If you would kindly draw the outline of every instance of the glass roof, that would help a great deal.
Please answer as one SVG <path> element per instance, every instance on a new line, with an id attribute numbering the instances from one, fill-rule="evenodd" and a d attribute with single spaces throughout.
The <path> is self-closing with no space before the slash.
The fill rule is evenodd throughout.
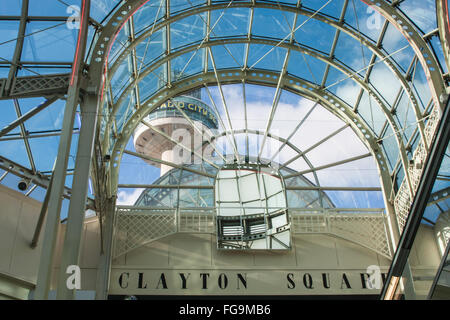
<path id="1" fill-rule="evenodd" d="M 98 73 L 92 77 L 103 77 L 97 66 L 107 61 L 99 132 L 105 154 L 114 155 L 128 149 L 109 169 L 117 176 L 119 203 L 132 205 L 144 188 L 130 188 L 123 185 L 148 185 L 159 179 L 159 169 L 148 165 L 133 153 L 132 132 L 142 118 L 164 102 L 190 89 L 201 88 L 201 99 L 217 111 L 220 120 L 214 144 L 224 154 L 238 154 L 271 159 L 286 167 L 285 181 L 304 177 L 322 189 L 337 207 L 373 208 L 384 207 L 381 179 L 382 172 L 388 176 L 396 192 L 405 175 L 405 167 L 422 139 L 423 124 L 436 104 L 428 74 L 412 45 L 395 23 L 361 0 L 208 1 L 151 0 L 138 7 L 137 1 L 97 0 L 91 2 L 86 64 Z M 62 92 L 13 97 L 12 93 L 20 77 L 70 75 L 78 38 L 77 17 L 84 0 L 16 0 L 0 6 L 0 105 L 2 112 L 0 128 L 4 128 L 43 103 L 50 103 L 43 110 L 0 136 L 0 156 L 28 170 L 31 175 L 41 174 L 48 180 L 56 157 L 66 95 Z M 448 72 L 437 30 L 435 0 L 405 0 L 381 2 L 412 24 L 414 33 L 423 38 L 431 55 L 434 71 L 441 77 Z M 81 117 L 77 116 L 73 132 L 66 187 L 70 189 Z M 2 166 L 0 170 L 1 183 L 16 189 L 18 178 Z M 46 189 L 32 182 L 25 194 L 42 201 Z M 104 39 L 98 36 L 110 31 L 111 45 L 105 51 L 101 46 Z M 95 192 L 91 182 L 88 197 L 95 198 Z M 135 13 L 129 17 L 128 9 Z"/>

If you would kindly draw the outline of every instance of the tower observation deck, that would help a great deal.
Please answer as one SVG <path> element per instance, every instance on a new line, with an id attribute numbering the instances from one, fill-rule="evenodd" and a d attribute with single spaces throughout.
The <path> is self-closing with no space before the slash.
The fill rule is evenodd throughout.
<path id="1" fill-rule="evenodd" d="M 137 152 L 142 153 L 152 158 L 178 164 L 185 163 L 192 163 L 195 151 L 201 154 L 203 142 L 212 135 L 212 130 L 218 129 L 217 115 L 208 105 L 201 100 L 201 89 L 197 89 L 172 99 L 164 103 L 148 115 L 140 125 L 136 129 L 134 133 L 134 145 Z M 173 167 L 153 161 L 145 160 L 148 163 L 161 169 L 160 175 L 162 176 Z M 201 135 L 195 131 L 191 122 L 187 120 L 183 113 L 185 113 L 194 124 L 196 128 L 201 128 L 203 134 Z M 177 146 L 177 142 L 182 144 L 184 148 Z M 191 155 L 188 154 L 190 149 Z"/>

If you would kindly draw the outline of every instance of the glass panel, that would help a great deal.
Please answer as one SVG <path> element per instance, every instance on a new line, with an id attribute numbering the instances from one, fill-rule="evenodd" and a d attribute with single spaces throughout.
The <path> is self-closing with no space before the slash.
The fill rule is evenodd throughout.
<path id="1" fill-rule="evenodd" d="M 178 183 L 182 185 L 193 185 L 208 186 L 206 185 L 212 186 L 214 183 L 214 179 L 196 174 L 188 171 L 183 170 L 181 177 L 181 179 Z M 205 170 L 201 168 L 199 167 L 201 166 L 194 166 L 199 168 L 195 168 L 201 172 L 205 172 Z M 193 166 L 188 166 L 192 169 Z"/>
<path id="2" fill-rule="evenodd" d="M 0 15 L 12 15 L 19 16 L 21 15 L 22 1 L 23 0 L 17 0 L 15 1 L 9 1 L 8 5 L 4 5 L 0 6 Z M 37 2 L 36 0 L 33 1 Z"/>
<path id="3" fill-rule="evenodd" d="M 447 64 L 446 64 L 440 39 L 438 36 L 433 36 L 435 37 L 431 37 L 430 42 L 434 52 L 435 52 L 436 55 L 439 62 L 439 64 L 441 68 L 441 72 L 444 74 L 448 72 Z"/>
<path id="4" fill-rule="evenodd" d="M 414 92 L 419 102 L 419 106 L 421 109 L 421 111 L 424 111 L 427 105 L 431 98 L 431 94 L 426 75 L 420 63 L 418 63 L 415 69 L 415 72 L 413 78 L 413 84 Z"/>
<path id="5" fill-rule="evenodd" d="M 414 112 L 413 107 L 408 97 L 403 90 L 401 97 L 396 109 L 395 117 L 398 127 L 403 128 L 402 132 L 403 138 L 405 145 L 406 145 L 414 131 L 417 127 L 416 118 Z"/>
<path id="6" fill-rule="evenodd" d="M 278 47 L 275 48 L 269 45 L 251 44 L 250 47 L 248 61 L 248 66 L 252 69 L 260 69 L 273 70 L 277 71 L 281 69 L 285 58 L 286 53 L 286 49 Z"/>
<path id="7" fill-rule="evenodd" d="M 395 136 L 390 126 L 389 125 L 382 139 L 382 146 L 387 158 L 390 169 L 391 172 L 396 163 L 399 158 L 399 152 Z"/>
<path id="8" fill-rule="evenodd" d="M 344 124 L 345 123 L 338 118 L 329 111 L 323 107 L 317 106 L 311 113 L 307 119 L 297 131 L 291 139 L 291 143 L 292 142 L 303 151 L 312 146 L 318 142 L 338 129 L 343 127 Z M 328 156 L 323 158 L 328 158 Z"/>
<path id="9" fill-rule="evenodd" d="M 144 4 L 133 16 L 135 34 L 138 35 L 145 30 L 152 29 L 155 22 L 159 21 L 159 20 L 165 16 L 166 10 L 165 6 L 167 2 L 164 0 L 158 0 L 154 1 L 149 1 Z"/>
<path id="10" fill-rule="evenodd" d="M 333 93 L 341 99 L 351 107 L 353 108 L 358 100 L 357 100 L 360 93 L 361 89 L 360 85 L 356 83 L 353 79 L 349 79 L 343 80 L 345 79 L 339 71 L 330 67 L 327 79 L 327 85 L 326 89 Z"/>
<path id="11" fill-rule="evenodd" d="M 391 107 L 393 104 L 401 86 L 399 81 L 396 77 L 384 63 L 377 59 L 374 64 L 372 70 L 370 74 L 369 81 L 372 86 L 374 86 L 379 93 L 384 99 L 388 103 L 387 107 Z"/>
<path id="12" fill-rule="evenodd" d="M 288 65 L 288 73 L 316 84 L 321 84 L 326 65 L 326 63 L 318 59 L 317 59 L 298 51 L 291 51 L 289 60 Z"/>
<path id="13" fill-rule="evenodd" d="M 380 179 L 377 168 L 374 161 L 371 157 L 366 158 L 331 167 L 317 171 L 317 175 L 322 186 L 341 187 L 378 187 L 380 184 Z"/>
<path id="14" fill-rule="evenodd" d="M 190 207 L 209 207 L 213 206 L 213 190 L 195 189 L 179 189 L 179 205 L 181 208 Z"/>
<path id="15" fill-rule="evenodd" d="M 9 65 L 4 65 L 6 66 L 0 66 L 0 78 L 7 78 L 7 77 L 9 73 Z"/>
<path id="16" fill-rule="evenodd" d="M 12 60 L 14 53 L 17 36 L 18 38 L 19 21 L 0 21 L 0 58 L 1 56 L 0 62 L 6 62 Z"/>
<path id="17" fill-rule="evenodd" d="M 120 54 L 129 43 L 128 42 L 128 29 L 126 25 L 122 27 L 120 31 L 115 38 L 110 50 L 108 58 L 108 62 L 113 64 Z"/>
<path id="18" fill-rule="evenodd" d="M 302 6 L 306 7 L 314 11 L 314 12 L 320 9 L 321 7 L 320 13 L 326 14 L 334 17 L 335 18 L 339 18 L 345 0 L 334 0 L 329 3 L 324 7 L 323 7 L 326 3 L 328 1 L 307 0 L 303 0 L 302 2 Z"/>
<path id="19" fill-rule="evenodd" d="M 129 84 L 131 79 L 130 80 L 131 72 L 131 67 L 130 62 L 126 59 L 122 61 L 122 62 L 115 73 L 110 81 L 111 88 L 115 103 L 117 100 Z"/>
<path id="20" fill-rule="evenodd" d="M 277 10 L 259 8 L 255 8 L 254 10 L 252 30 L 252 35 L 256 37 L 264 37 L 278 39 L 284 39 L 288 36 L 287 40 L 291 36 L 289 35 L 293 26 L 294 18 L 294 13 L 290 12 L 285 12 Z"/>
<path id="21" fill-rule="evenodd" d="M 96 1 L 91 1 L 91 12 L 90 14 L 92 18 L 99 22 L 102 22 L 108 15 L 120 2 L 120 0 L 94 0 Z M 36 0 L 34 1 L 38 1 L 40 0 Z"/>
<path id="22" fill-rule="evenodd" d="M 434 183 L 432 192 L 428 202 L 427 207 L 421 220 L 403 272 L 397 290 L 397 298 L 409 300 L 426 299 L 430 293 L 434 278 L 439 275 L 437 272 L 439 267 L 447 257 L 446 248 L 449 244 L 450 236 L 450 215 L 448 199 L 448 190 L 450 186 L 448 179 L 441 179 L 450 175 L 450 169 L 448 153 L 450 149 L 448 144 L 447 149 L 442 162 L 436 179 Z M 438 280 L 434 291 L 439 296 L 445 295 L 448 299 L 449 286 L 449 282 Z"/>
<path id="23" fill-rule="evenodd" d="M 335 51 L 336 59 L 360 74 L 364 76 L 366 74 L 369 63 L 373 53 L 368 47 L 361 44 L 360 42 L 344 32 L 340 32 L 339 36 Z"/>
<path id="24" fill-rule="evenodd" d="M 156 31 L 149 37 L 143 41 L 139 43 L 136 47 L 137 64 L 138 70 L 143 71 L 145 70 L 145 67 L 149 66 L 150 63 L 161 57 L 165 54 L 165 39 L 164 41 L 165 35 L 165 27 L 163 29 Z"/>
<path id="25" fill-rule="evenodd" d="M 206 14 L 201 14 L 199 15 L 191 16 L 181 20 L 175 22 L 170 25 L 171 41 L 171 48 L 172 50 L 189 44 L 198 42 L 199 43 L 203 40 L 206 27 Z"/>
<path id="26" fill-rule="evenodd" d="M 17 115 L 15 110 L 13 101 L 11 100 L 0 100 L 0 108 L 2 111 L 2 115 L 0 118 L 0 128 L 4 128 L 5 127 L 17 119 Z M 9 132 L 7 135 L 16 134 L 20 134 L 20 127 L 16 127 L 16 128 Z"/>
<path id="27" fill-rule="evenodd" d="M 351 26 L 355 30 L 359 31 L 364 34 L 368 37 L 375 42 L 378 40 L 383 25 L 385 21 L 384 17 L 383 17 L 375 10 L 362 1 L 349 1 L 346 12 L 345 17 L 345 22 Z"/>
<path id="28" fill-rule="evenodd" d="M 390 58 L 397 63 L 404 72 L 407 70 L 415 54 L 413 50 L 404 36 L 390 23 L 388 26 L 382 42 L 382 47 L 387 53 L 391 55 Z"/>
<path id="29" fill-rule="evenodd" d="M 56 22 L 32 21 L 27 24 L 25 34 L 32 34 L 34 35 L 25 37 L 21 59 L 24 61 L 50 61 L 63 62 L 72 61 L 74 56 L 78 35 L 78 29 L 68 29 L 65 22 Z"/>
<path id="30" fill-rule="evenodd" d="M 327 24 L 313 18 L 308 20 L 308 18 L 304 16 L 299 16 L 297 22 L 296 30 L 295 34 L 295 38 L 297 42 L 310 48 L 313 48 L 323 53 L 328 54 L 331 48 L 335 34 L 335 28 Z"/>
<path id="31" fill-rule="evenodd" d="M 36 167 L 39 171 L 52 171 L 54 162 L 56 158 L 58 150 L 59 141 L 59 137 L 42 137 L 40 138 L 36 138 L 28 139 L 32 153 L 33 153 L 33 159 L 35 163 Z"/>
<path id="32" fill-rule="evenodd" d="M 401 2 L 400 8 L 414 23 L 415 25 L 419 27 L 424 34 L 428 33 L 437 28 L 436 13 L 436 5 L 434 1 L 412 0 Z"/>
<path id="33" fill-rule="evenodd" d="M 286 192 L 288 207 L 291 208 L 317 208 L 321 207 L 319 199 L 319 191 L 299 190 L 287 190 Z"/>
<path id="34" fill-rule="evenodd" d="M 211 39 L 219 37 L 243 36 L 247 36 L 249 23 L 250 9 L 246 8 L 229 8 L 225 10 L 217 10 L 211 11 L 210 25 L 212 29 L 210 36 Z"/>
<path id="35" fill-rule="evenodd" d="M 204 56 L 206 49 L 199 49 L 201 50 L 186 53 L 172 60 L 171 59 L 172 76 L 176 79 L 181 78 L 199 73 L 203 71 L 203 66 Z"/>
<path id="36" fill-rule="evenodd" d="M 28 8 L 28 16 L 70 16 L 74 14 L 79 15 L 79 10 L 81 10 L 81 0 L 60 1 L 54 0 L 30 0 Z M 14 0 L 9 2 L 15 2 Z M 68 8 L 72 6 L 72 8 Z"/>
<path id="37" fill-rule="evenodd" d="M 139 89 L 141 100 L 141 104 L 161 87 L 165 84 L 165 76 L 166 64 L 158 68 L 143 78 L 139 83 Z"/>
<path id="38" fill-rule="evenodd" d="M 386 120 L 386 116 L 380 106 L 371 96 L 369 98 L 368 92 L 364 91 L 357 109 L 358 113 L 363 119 L 366 123 L 376 134 L 380 132 Z"/>
<path id="39" fill-rule="evenodd" d="M 198 6 L 205 3 L 205 0 L 188 0 L 190 1 L 182 0 L 170 0 L 170 12 L 171 14 Z"/>
<path id="40" fill-rule="evenodd" d="M 0 141 L 0 155 L 7 158 L 7 159 L 11 159 L 15 162 L 27 168 L 31 169 L 31 167 L 23 140 L 13 140 L 11 141 Z"/>
<path id="41" fill-rule="evenodd" d="M 223 46 L 214 46 L 211 48 L 214 58 L 217 69 L 234 68 L 242 68 L 244 61 L 244 56 L 246 45 L 244 44 L 227 44 Z M 208 70 L 214 70 L 209 56 L 208 62 L 209 60 Z"/>
<path id="42" fill-rule="evenodd" d="M 26 129 L 31 132 L 51 130 L 58 130 L 62 128 L 62 124 L 64 113 L 65 101 L 61 100 L 58 100 L 28 120 L 24 122 Z M 23 115 L 36 107 L 45 101 L 45 99 L 39 98 L 33 98 L 29 99 L 20 99 L 19 101 L 22 112 Z M 73 127 L 77 128 L 80 126 L 75 122 Z"/>
<path id="43" fill-rule="evenodd" d="M 327 191 L 326 193 L 330 198 L 334 205 L 339 208 L 370 208 L 375 209 L 384 207 L 384 202 L 382 192 L 372 191 Z"/>

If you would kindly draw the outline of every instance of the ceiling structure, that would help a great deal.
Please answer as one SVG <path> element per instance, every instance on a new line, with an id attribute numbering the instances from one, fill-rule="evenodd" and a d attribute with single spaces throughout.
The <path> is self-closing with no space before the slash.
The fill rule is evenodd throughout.
<path id="1" fill-rule="evenodd" d="M 130 143 L 134 130 L 155 108 L 179 95 L 200 88 L 205 102 L 209 104 L 219 116 L 219 128 L 211 139 L 219 156 L 215 166 L 220 167 L 229 160 L 243 162 L 246 156 L 274 160 L 276 158 L 285 172 L 280 171 L 287 185 L 293 189 L 321 192 L 378 192 L 387 212 L 403 229 L 421 172 L 446 103 L 448 85 L 448 34 L 447 1 L 400 0 L 212 1 L 212 0 L 22 0 L 0 9 L 0 183 L 15 188 L 19 179 L 32 181 L 23 193 L 42 201 L 51 196 L 46 192 L 54 172 L 64 173 L 64 180 L 52 188 L 59 188 L 67 200 L 76 188 L 71 175 L 76 171 L 77 148 L 82 144 L 80 129 L 92 113 L 97 115 L 90 126 L 96 128 L 93 148 L 92 172 L 88 181 L 88 207 L 100 215 L 106 211 L 105 199 L 115 197 L 123 188 L 147 188 L 152 182 L 139 179 L 133 183 L 120 177 L 127 163 L 124 159 L 154 160 L 136 152 Z M 362 184 L 327 186 L 321 170 L 349 164 L 348 171 L 361 170 L 361 163 L 375 170 L 380 182 L 370 186 Z M 445 172 L 440 177 L 441 187 L 434 190 L 427 219 L 432 225 L 440 215 L 435 213 L 448 210 L 448 177 Z M 316 127 L 316 133 L 305 143 L 295 138 L 302 126 L 314 129 L 314 120 L 321 116 L 334 125 Z M 299 113 L 285 128 L 280 117 L 289 103 L 303 107 L 292 110 Z M 358 144 L 358 151 L 336 159 L 331 154 Z M 65 164 L 55 161 L 62 154 L 60 141 L 69 141 Z M 328 158 L 313 152 L 321 147 L 331 149 L 337 143 L 343 148 L 331 151 Z M 72 120 L 65 123 L 65 110 L 72 104 L 75 107 Z M 297 177 L 307 177 L 312 182 L 302 187 L 288 181 L 300 181 Z M 253 91 L 265 98 L 265 108 L 257 104 Z M 211 178 L 211 174 L 199 166 L 194 174 Z M 247 140 L 255 139 L 257 147 L 252 149 Z M 171 164 L 180 171 L 190 167 Z M 232 93 L 240 97 L 239 106 Z M 257 123 L 250 115 L 260 116 Z M 193 121 L 180 109 L 187 121 Z M 64 131 L 64 124 L 74 124 Z M 62 202 L 67 212 L 68 200 Z"/>

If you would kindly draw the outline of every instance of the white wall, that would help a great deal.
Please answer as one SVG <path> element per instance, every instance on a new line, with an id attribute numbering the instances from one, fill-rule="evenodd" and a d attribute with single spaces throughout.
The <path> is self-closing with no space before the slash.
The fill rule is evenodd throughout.
<path id="1" fill-rule="evenodd" d="M 33 249 L 30 245 L 34 234 L 42 203 L 10 188 L 0 185 L 0 298 L 14 298 L 27 299 L 28 291 L 33 288 L 36 283 L 43 237 L 45 226 L 45 221 L 37 247 Z M 100 250 L 100 242 L 98 222 L 97 217 L 86 219 L 83 231 L 83 240 L 80 264 L 82 276 L 81 281 L 83 290 L 95 290 L 96 272 Z M 61 255 L 62 242 L 66 225 L 61 225 L 58 237 L 54 264 L 53 281 L 57 278 L 58 266 Z"/>

